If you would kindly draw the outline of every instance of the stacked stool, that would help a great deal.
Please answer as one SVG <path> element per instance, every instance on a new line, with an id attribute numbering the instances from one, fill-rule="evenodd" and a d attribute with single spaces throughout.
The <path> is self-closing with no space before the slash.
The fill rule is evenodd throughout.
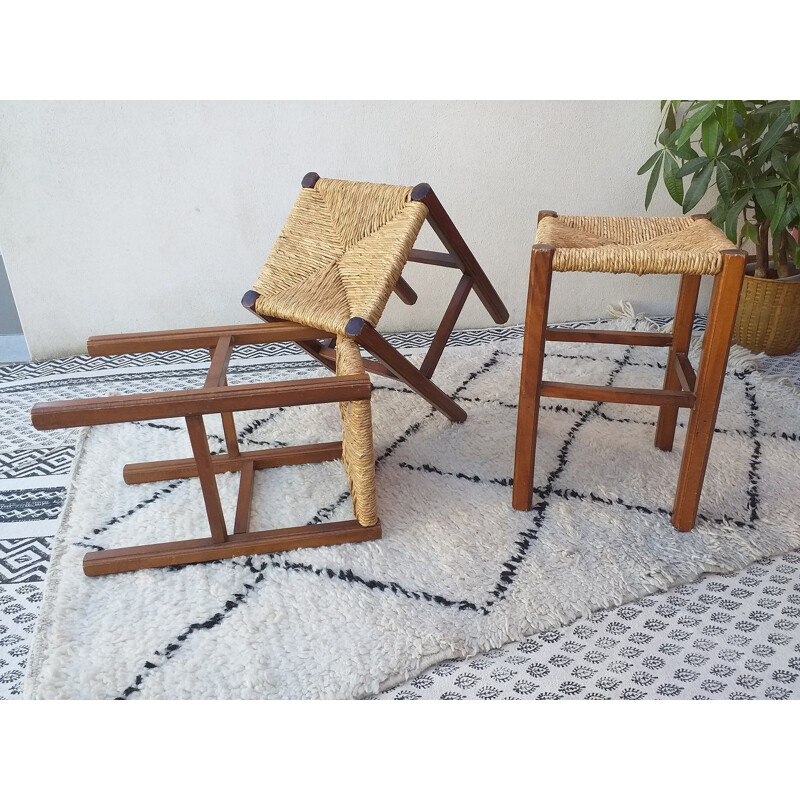
<path id="1" fill-rule="evenodd" d="M 694 528 L 716 420 L 746 258 L 706 216 L 663 218 L 558 216 L 553 210 L 539 213 L 536 242 L 532 249 L 518 412 L 512 504 L 516 510 L 532 509 L 536 438 L 540 397 L 660 406 L 654 444 L 665 452 L 672 449 L 679 407 L 691 409 L 672 516 L 672 525 L 681 532 Z M 681 275 L 681 279 L 672 334 L 597 330 L 560 330 L 547 328 L 552 271 Z M 669 347 L 663 389 L 644 389 L 542 381 L 545 344 L 547 340 Z M 687 356 L 701 276 L 714 275 L 707 327 L 699 366 L 696 376 Z"/>

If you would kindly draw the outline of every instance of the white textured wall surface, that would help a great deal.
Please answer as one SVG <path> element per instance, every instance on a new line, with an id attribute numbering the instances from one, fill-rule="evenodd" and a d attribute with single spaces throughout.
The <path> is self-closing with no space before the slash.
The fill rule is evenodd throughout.
<path id="1" fill-rule="evenodd" d="M 651 152 L 659 114 L 658 102 L 203 102 L 5 103 L 0 106 L 0 243 L 25 333 L 34 359 L 81 352 L 90 334 L 247 322 L 252 319 L 239 305 L 241 294 L 251 286 L 299 191 L 301 177 L 311 169 L 325 176 L 390 183 L 430 183 L 510 309 L 510 322 L 522 322 L 529 260 L 537 210 L 544 208 L 575 214 L 642 215 L 645 182 L 635 171 Z M 677 278 L 559 274 L 554 280 L 550 319 L 554 321 L 603 316 L 609 303 L 625 299 L 649 314 L 671 311 Z M 434 328 L 457 278 L 453 271 L 410 264 L 404 274 L 421 298 L 410 308 L 393 296 L 381 322 L 383 331 Z M 458 326 L 477 327 L 493 324 L 478 300 L 470 298 Z M 658 215 L 681 213 L 660 188 L 648 213 Z M 436 238 L 426 229 L 419 246 L 434 247 Z"/>

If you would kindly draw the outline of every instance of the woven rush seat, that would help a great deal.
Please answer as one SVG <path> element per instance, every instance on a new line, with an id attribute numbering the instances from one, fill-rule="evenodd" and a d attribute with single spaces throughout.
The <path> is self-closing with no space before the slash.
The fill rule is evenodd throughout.
<path id="1" fill-rule="evenodd" d="M 428 211 L 426 204 L 410 199 L 414 187 L 397 186 L 319 178 L 313 186 L 303 189 L 254 286 L 259 295 L 254 311 L 268 317 L 277 317 L 344 335 L 348 323 L 354 316 L 376 325 L 397 282 Z"/>
<path id="2" fill-rule="evenodd" d="M 721 251 L 730 249 L 734 246 L 721 230 L 705 217 L 597 217 L 559 216 L 543 216 L 537 225 L 536 243 L 550 245 L 556 248 L 552 265 L 553 271 L 595 271 L 612 273 L 713 275 L 719 272 L 722 264 Z"/>
<path id="3" fill-rule="evenodd" d="M 367 528 L 378 524 L 377 494 L 375 482 L 375 469 L 371 407 L 370 399 L 343 401 L 339 403 L 342 426 L 342 459 L 349 484 L 355 517 L 360 525 Z M 358 346 L 353 340 L 342 338 L 336 350 L 336 373 L 338 377 L 353 376 L 362 376 L 366 374 Z"/>

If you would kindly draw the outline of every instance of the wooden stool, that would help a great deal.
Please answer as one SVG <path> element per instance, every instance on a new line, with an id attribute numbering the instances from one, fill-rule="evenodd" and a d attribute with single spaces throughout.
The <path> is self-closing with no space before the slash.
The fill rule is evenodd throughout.
<path id="1" fill-rule="evenodd" d="M 694 527 L 717 414 L 746 258 L 706 216 L 668 218 L 560 217 L 550 210 L 539 213 L 536 242 L 532 249 L 518 413 L 512 505 L 521 512 L 532 508 L 536 437 L 540 397 L 660 406 L 654 444 L 663 451 L 672 449 L 679 407 L 691 409 L 671 522 L 677 530 L 688 531 Z M 681 274 L 681 280 L 672 334 L 591 330 L 559 330 L 546 327 L 553 270 L 645 274 Z M 549 340 L 669 347 L 669 353 L 663 389 L 642 389 L 542 381 L 545 342 Z M 687 356 L 701 275 L 715 275 L 708 317 L 708 323 L 697 376 Z"/>
<path id="2" fill-rule="evenodd" d="M 252 290 L 246 292 L 241 303 L 263 321 L 258 324 L 91 337 L 86 345 L 90 355 L 108 355 L 206 347 L 213 356 L 204 387 L 190 390 L 39 403 L 31 411 L 33 426 L 41 430 L 185 416 L 193 453 L 193 458 L 126 465 L 123 476 L 127 484 L 198 476 L 207 512 L 210 537 L 88 553 L 83 562 L 86 575 L 99 575 L 151 567 L 204 562 L 223 558 L 381 538 L 381 526 L 378 517 L 368 371 L 402 381 L 452 421 L 466 420 L 466 412 L 431 379 L 468 296 L 473 290 L 499 325 L 509 319 L 506 308 L 430 186 L 424 183 L 412 187 L 327 179 L 310 172 L 302 180 L 302 191 Z M 249 531 L 254 470 L 278 466 L 341 459 L 347 473 L 355 516 L 353 520 L 312 524 L 275 530 Z M 392 291 L 411 306 L 418 296 L 400 274 L 408 261 L 454 269 L 462 275 L 420 367 L 401 354 L 375 328 Z M 339 402 L 343 429 L 341 441 L 241 452 L 232 411 Z M 336 376 L 228 387 L 227 368 L 233 346 L 293 341 Z M 240 488 L 232 533 L 226 529 L 215 474 L 240 471 Z M 203 421 L 205 414 L 221 414 L 227 453 L 211 455 Z M 447 252 L 413 249 L 413 245 L 426 219 Z M 360 346 L 375 358 L 361 358 Z"/>

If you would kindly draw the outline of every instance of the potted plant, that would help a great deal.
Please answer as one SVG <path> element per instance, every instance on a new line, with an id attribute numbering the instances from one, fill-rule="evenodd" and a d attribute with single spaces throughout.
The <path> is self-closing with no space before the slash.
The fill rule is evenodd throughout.
<path id="1" fill-rule="evenodd" d="M 650 172 L 644 205 L 648 208 L 660 176 L 673 200 L 682 206 L 684 214 L 694 209 L 712 186 L 717 198 L 709 213 L 713 222 L 739 247 L 750 241 L 756 251 L 748 260 L 748 270 L 741 293 L 733 340 L 755 352 L 777 355 L 794 352 L 800 344 L 800 275 L 794 265 L 800 264 L 798 229 L 800 222 L 800 101 L 732 100 L 719 101 L 671 100 L 661 102 L 662 116 L 656 141 L 659 148 L 641 167 L 638 174 Z"/>

